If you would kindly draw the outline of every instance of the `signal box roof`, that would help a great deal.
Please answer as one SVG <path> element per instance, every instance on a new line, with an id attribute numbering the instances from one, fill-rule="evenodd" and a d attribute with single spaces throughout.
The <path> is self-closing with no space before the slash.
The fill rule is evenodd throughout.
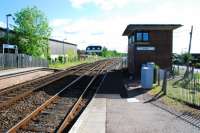
<path id="1" fill-rule="evenodd" d="M 149 30 L 173 30 L 182 26 L 181 24 L 131 24 L 127 26 L 123 34 L 123 36 L 127 36 L 131 35 L 134 31 Z"/>

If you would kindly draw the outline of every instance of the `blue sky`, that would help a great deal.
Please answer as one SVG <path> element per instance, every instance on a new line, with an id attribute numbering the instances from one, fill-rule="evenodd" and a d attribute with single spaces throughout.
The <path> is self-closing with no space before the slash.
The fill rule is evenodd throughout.
<path id="1" fill-rule="evenodd" d="M 127 50 L 127 37 L 123 37 L 121 36 L 124 30 L 127 25 L 133 23 L 140 24 L 151 23 L 166 24 L 170 23 L 179 24 L 183 24 L 183 27 L 174 31 L 174 46 L 173 48 L 174 52 L 179 52 L 186 51 L 188 45 L 189 39 L 189 34 L 190 26 L 194 24 L 194 35 L 192 43 L 192 52 L 200 52 L 200 44 L 199 46 L 200 38 L 200 20 L 199 16 L 200 8 L 200 0 L 166 0 L 168 1 L 160 0 L 56 0 L 1 0 L 0 17 L 0 26 L 5 26 L 5 15 L 9 13 L 13 14 L 23 8 L 29 6 L 36 6 L 45 13 L 53 30 L 51 38 L 62 40 L 66 40 L 73 43 L 77 43 L 80 49 L 84 49 L 87 45 L 96 44 L 102 45 L 107 47 L 110 49 L 115 49 L 119 51 L 126 52 Z"/>
<path id="2" fill-rule="evenodd" d="M 45 13 L 49 20 L 57 18 L 71 18 L 75 19 L 80 17 L 81 16 L 89 17 L 90 16 L 94 16 L 98 14 L 100 14 L 100 10 L 96 10 L 95 7 L 96 6 L 88 6 L 85 8 L 78 9 L 74 8 L 71 6 L 71 2 L 66 0 L 27 0 L 1 0 L 0 19 L 1 21 L 5 21 L 5 14 L 10 13 L 14 13 L 25 7 L 30 6 L 30 7 L 35 6 L 36 6 Z"/>

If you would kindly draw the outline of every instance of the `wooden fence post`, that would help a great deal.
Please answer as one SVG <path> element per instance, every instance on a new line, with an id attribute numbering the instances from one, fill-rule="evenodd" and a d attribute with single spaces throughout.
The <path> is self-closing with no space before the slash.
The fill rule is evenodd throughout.
<path id="1" fill-rule="evenodd" d="M 160 69 L 158 69 L 158 86 L 160 86 Z"/>
<path id="2" fill-rule="evenodd" d="M 167 70 L 164 70 L 164 77 L 162 86 L 162 90 L 165 96 L 167 93 Z"/>

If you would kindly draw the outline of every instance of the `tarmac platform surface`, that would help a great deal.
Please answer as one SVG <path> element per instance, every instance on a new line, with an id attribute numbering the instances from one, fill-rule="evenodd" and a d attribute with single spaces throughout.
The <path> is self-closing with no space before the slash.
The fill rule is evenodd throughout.
<path id="1" fill-rule="evenodd" d="M 71 129 L 69 133 L 196 133 L 200 132 L 199 128 L 197 128 L 174 115 L 145 101 L 144 95 L 145 91 L 141 89 L 135 90 L 129 90 L 125 89 L 124 85 L 123 76 L 121 72 L 114 72 L 109 74 L 105 80 L 105 82 L 102 87 L 95 96 L 84 111 Z"/>

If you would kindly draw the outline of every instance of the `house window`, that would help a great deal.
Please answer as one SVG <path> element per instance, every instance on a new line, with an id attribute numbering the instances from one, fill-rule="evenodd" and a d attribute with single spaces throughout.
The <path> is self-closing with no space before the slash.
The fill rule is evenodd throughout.
<path id="1" fill-rule="evenodd" d="M 137 32 L 136 35 L 136 39 L 134 39 L 138 42 L 144 42 L 149 41 L 149 33 L 147 32 Z"/>

